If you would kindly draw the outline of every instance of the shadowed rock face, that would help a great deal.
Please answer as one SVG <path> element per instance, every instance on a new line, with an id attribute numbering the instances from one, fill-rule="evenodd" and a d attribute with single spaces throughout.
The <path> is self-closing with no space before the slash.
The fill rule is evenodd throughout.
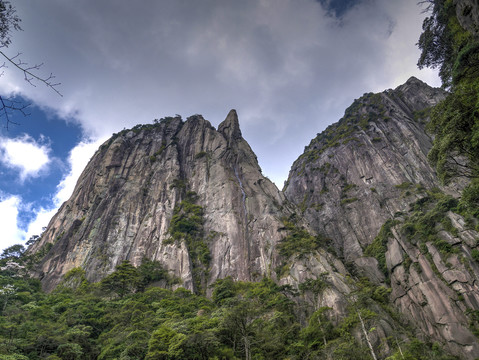
<path id="1" fill-rule="evenodd" d="M 374 284 L 391 288 L 390 302 L 418 328 L 418 336 L 444 343 L 450 351 L 468 359 L 479 357 L 478 341 L 469 328 L 467 310 L 479 310 L 478 266 L 471 256 L 479 235 L 465 226 L 462 217 L 449 211 L 447 215 L 455 231 L 439 228 L 440 238 L 458 250 L 445 257 L 434 241 L 420 243 L 404 236 L 400 221 L 406 221 L 412 203 L 427 197 L 427 190 L 437 188 L 455 196 L 460 188 L 442 188 L 426 158 L 432 141 L 424 129 L 428 116 L 427 110 L 445 97 L 445 92 L 430 87 L 413 77 L 401 87 L 378 94 L 366 94 L 347 109 L 343 118 L 313 139 L 293 165 L 283 193 L 262 174 L 255 155 L 242 136 L 234 109 L 216 129 L 198 114 L 184 121 L 180 118 L 167 118 L 153 125 L 138 126 L 115 135 L 98 150 L 82 174 L 72 196 L 54 216 L 40 240 L 30 248 L 31 252 L 43 251 L 52 244 L 37 271 L 45 290 L 52 290 L 70 268 L 83 267 L 90 281 L 100 281 L 125 259 L 138 266 L 145 258 L 158 261 L 189 290 L 209 293 L 208 287 L 217 279 L 230 276 L 234 279 L 254 281 L 269 277 L 281 284 L 296 287 L 308 279 L 321 279 L 327 286 L 318 297 L 310 295 L 315 309 L 325 306 L 331 307 L 330 320 L 336 324 L 347 314 L 356 288 L 354 280 L 364 275 Z M 202 251 L 208 255 L 199 262 L 197 252 L 182 230 L 174 233 L 176 215 L 186 211 L 185 201 L 199 207 L 200 221 L 195 225 L 201 233 Z M 281 243 L 292 230 L 291 219 L 295 219 L 295 226 L 321 238 L 321 246 L 306 253 L 301 248 L 289 255 L 281 253 Z M 385 357 L 391 349 L 382 339 L 396 335 L 395 329 L 402 326 L 377 305 L 374 309 L 380 319 L 375 325 L 373 344 Z M 393 219 L 382 251 L 383 265 L 375 257 L 363 255 L 386 222 Z"/>
<path id="2" fill-rule="evenodd" d="M 479 3 L 475 0 L 454 0 L 454 4 L 456 9 L 456 15 L 462 27 L 470 32 L 477 38 L 479 35 Z"/>

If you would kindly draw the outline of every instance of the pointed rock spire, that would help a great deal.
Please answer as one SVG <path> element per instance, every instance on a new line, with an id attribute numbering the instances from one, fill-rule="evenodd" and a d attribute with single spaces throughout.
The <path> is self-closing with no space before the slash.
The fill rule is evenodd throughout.
<path id="1" fill-rule="evenodd" d="M 227 140 L 238 139 L 242 138 L 242 134 L 239 125 L 238 117 L 235 109 L 231 109 L 225 120 L 218 126 L 218 130 Z"/>

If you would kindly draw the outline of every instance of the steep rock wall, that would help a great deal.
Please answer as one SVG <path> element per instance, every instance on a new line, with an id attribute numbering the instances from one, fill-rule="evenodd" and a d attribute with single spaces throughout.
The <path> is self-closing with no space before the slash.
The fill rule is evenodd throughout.
<path id="1" fill-rule="evenodd" d="M 156 124 L 139 126 L 115 135 L 98 150 L 81 176 L 72 196 L 53 218 L 41 238 L 28 251 L 46 253 L 37 271 L 45 289 L 52 290 L 65 273 L 75 267 L 83 267 L 90 281 L 100 281 L 125 259 L 138 266 L 145 258 L 158 261 L 189 290 L 206 293 L 214 280 L 230 276 L 236 280 L 254 281 L 269 277 L 296 290 L 303 286 L 303 298 L 315 309 L 328 306 L 330 320 L 337 325 L 355 309 L 366 306 L 376 314 L 370 325 L 376 329 L 370 336 L 374 348 L 384 357 L 391 353 L 392 337 L 408 339 L 402 324 L 371 298 L 361 302 L 367 289 L 391 290 L 390 301 L 419 331 L 417 336 L 442 342 L 454 353 L 468 359 L 479 357 L 479 349 L 465 312 L 479 310 L 479 293 L 477 289 L 477 265 L 472 256 L 479 234 L 464 226 L 464 221 L 459 215 L 448 212 L 454 230 L 438 229 L 444 241 L 456 249 L 446 256 L 443 252 L 444 242 L 405 237 L 403 227 L 415 216 L 410 207 L 428 198 L 431 189 L 440 188 L 450 194 L 458 194 L 458 188 L 442 188 L 427 160 L 431 139 L 424 130 L 429 108 L 445 97 L 445 91 L 432 88 L 412 77 L 405 85 L 379 94 L 366 94 L 347 110 L 343 119 L 316 137 L 293 165 L 284 192 L 280 192 L 261 172 L 254 154 L 241 133 L 234 109 L 216 129 L 198 114 L 184 122 L 179 118 L 167 118 Z M 192 224 L 177 222 L 189 209 L 194 208 L 197 223 Z M 188 228 L 195 228 L 201 239 L 199 249 L 188 239 Z M 321 292 L 304 288 L 311 279 L 321 285 Z M 362 331 L 357 327 L 351 330 L 358 341 L 364 341 Z M 378 234 L 388 220 L 393 222 L 383 234 L 378 246 Z M 361 284 L 361 276 L 366 276 L 374 286 Z"/>
<path id="2" fill-rule="evenodd" d="M 430 338 L 444 342 L 452 352 L 468 359 L 476 359 L 479 355 L 479 344 L 472 330 L 478 327 L 473 314 L 479 309 L 479 289 L 476 282 L 479 277 L 479 266 L 471 256 L 471 251 L 476 248 L 479 235 L 476 231 L 467 228 L 462 217 L 449 211 L 445 216 L 454 226 L 447 231 L 439 225 L 437 235 L 424 241 L 418 241 L 417 236 L 413 236 L 408 239 L 404 234 L 402 221 L 393 228 L 387 244 L 386 261 L 390 278 L 392 303 Z"/>
<path id="3" fill-rule="evenodd" d="M 427 159 L 432 140 L 425 130 L 429 107 L 443 99 L 446 93 L 439 89 L 434 89 L 412 77 L 403 86 L 377 94 L 367 94 L 355 102 L 346 112 L 344 118 L 316 137 L 293 165 L 284 192 L 287 199 L 299 207 L 310 227 L 332 239 L 330 247 L 354 274 L 367 277 L 374 283 L 387 285 L 391 290 L 390 300 L 403 315 L 419 328 L 418 336 L 441 342 L 453 353 L 465 359 L 473 359 L 479 357 L 479 347 L 473 328 L 479 326 L 472 320 L 479 309 L 478 266 L 471 254 L 477 247 L 479 236 L 470 223 L 467 227 L 463 218 L 451 211 L 458 202 L 451 195 L 458 196 L 462 185 L 460 181 L 447 188 L 441 186 Z"/>
<path id="4" fill-rule="evenodd" d="M 204 290 L 217 279 L 229 276 L 237 280 L 256 281 L 266 276 L 276 278 L 275 269 L 280 261 L 276 250 L 279 242 L 285 235 L 282 219 L 294 213 L 294 206 L 285 203 L 284 196 L 271 181 L 262 175 L 256 157 L 247 143 L 242 137 L 236 112 L 232 110 L 217 129 L 199 115 L 191 116 L 185 123 L 179 118 L 169 118 L 154 125 L 138 126 L 115 135 L 97 151 L 82 174 L 72 196 L 52 219 L 41 239 L 29 251 L 36 252 L 52 244 L 37 273 L 46 289 L 50 290 L 59 282 L 64 274 L 74 267 L 83 267 L 90 281 L 98 281 L 114 270 L 121 261 L 128 260 L 135 265 L 141 264 L 143 258 L 160 261 L 171 275 L 181 279 L 182 286 L 195 291 Z M 187 242 L 173 238 L 170 229 L 173 216 L 190 193 L 196 194 L 196 204 L 202 207 L 202 233 L 208 252 L 208 262 L 200 263 L 193 258 Z M 329 261 L 337 261 L 332 256 L 326 257 L 312 256 L 313 268 L 302 270 L 296 281 L 315 276 L 314 266 L 330 269 Z M 343 275 L 336 274 L 334 283 L 340 283 Z M 285 277 L 283 283 L 294 283 L 293 279 Z"/>
<path id="5" fill-rule="evenodd" d="M 288 200 L 299 206 L 311 227 L 333 239 L 336 252 L 342 256 L 346 262 L 352 262 L 361 257 L 363 248 L 372 242 L 384 222 L 398 211 L 404 211 L 415 196 L 414 191 L 405 192 L 404 188 L 411 184 L 417 184 L 428 189 L 439 185 L 434 171 L 427 161 L 427 153 L 431 146 L 431 139 L 424 131 L 426 113 L 425 110 L 445 97 L 445 93 L 438 89 L 433 89 L 415 78 L 411 78 L 403 85 L 394 90 L 389 90 L 379 94 L 366 94 L 347 109 L 345 115 L 338 123 L 331 126 L 312 140 L 298 160 L 293 164 L 284 192 Z"/>

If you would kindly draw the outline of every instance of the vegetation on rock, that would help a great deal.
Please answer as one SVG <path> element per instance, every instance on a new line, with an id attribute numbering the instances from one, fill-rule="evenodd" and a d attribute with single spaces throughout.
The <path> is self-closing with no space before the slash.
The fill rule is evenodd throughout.
<path id="1" fill-rule="evenodd" d="M 187 290 L 157 262 L 145 259 L 137 268 L 127 261 L 120 262 L 115 270 L 97 283 L 88 282 L 84 269 L 75 268 L 68 272 L 54 291 L 44 294 L 38 281 L 29 277 L 28 272 L 50 249 L 50 243 L 32 255 L 19 245 L 6 249 L 0 256 L 0 359 L 241 359 L 371 359 L 454 359 L 443 351 L 440 344 L 424 343 L 415 338 L 416 326 L 400 316 L 392 304 L 395 289 L 401 285 L 393 267 L 401 268 L 407 280 L 410 271 L 417 274 L 427 265 L 432 275 L 452 293 L 447 301 L 460 303 L 461 309 L 466 309 L 471 333 L 479 335 L 479 310 L 473 308 L 466 292 L 457 290 L 463 283 L 452 286 L 445 278 L 453 260 L 465 269 L 464 274 L 474 276 L 479 258 L 477 243 L 463 241 L 455 220 L 465 221 L 461 231 L 478 230 L 479 204 L 479 42 L 459 26 L 453 0 L 429 0 L 431 15 L 425 21 L 419 45 L 422 51 L 419 66 L 438 67 L 445 86 L 451 90 L 450 95 L 436 107 L 416 111 L 406 110 L 403 115 L 422 124 L 430 116 L 429 130 L 436 135 L 429 157 L 444 183 L 459 175 L 472 179 L 459 198 L 455 198 L 429 185 L 428 190 L 408 177 L 399 185 L 389 184 L 394 194 L 401 193 L 401 211 L 385 222 L 372 242 L 349 242 L 367 256 L 376 258 L 382 273 L 373 280 L 375 261 L 366 263 L 366 274 L 358 272 L 359 267 L 349 255 L 347 272 L 341 262 L 342 254 L 328 265 L 331 272 L 315 273 L 304 260 L 306 280 L 283 286 L 267 277 L 258 282 L 235 281 L 230 277 L 217 279 L 208 289 L 211 256 L 209 242 L 216 235 L 205 230 L 205 212 L 196 193 L 189 191 L 184 169 L 179 167 L 174 180 L 165 189 L 175 196 L 171 203 L 175 204 L 163 245 L 184 245 L 189 255 L 194 293 Z M 303 189 L 296 209 L 305 216 L 312 208 L 317 213 L 326 213 L 333 206 L 361 217 L 357 210 L 364 198 L 363 183 L 354 179 L 350 185 L 334 161 L 324 162 L 325 151 L 334 147 L 361 144 L 372 147 L 376 151 L 393 141 L 386 128 L 372 131 L 375 122 L 383 125 L 390 120 L 393 106 L 406 104 L 405 94 L 393 91 L 380 94 L 366 94 L 348 108 L 343 118 L 313 139 L 297 163 L 302 173 L 319 159 L 315 174 L 323 175 L 319 194 Z M 275 279 L 281 278 L 293 262 L 318 257 L 331 249 L 331 240 L 320 234 L 307 231 L 311 226 L 297 216 L 283 217 L 280 208 L 273 216 L 283 224 L 279 231 L 283 238 L 268 243 L 277 245 L 270 264 L 279 264 Z M 139 125 L 114 135 L 101 149 L 106 149 L 119 137 L 162 128 L 162 137 L 141 158 L 153 169 L 182 141 L 175 131 L 164 137 L 166 127 L 181 118 L 166 118 L 149 125 Z M 385 186 L 369 174 L 370 169 L 366 167 L 361 174 L 369 195 L 386 203 Z M 214 156 L 210 148 L 195 153 L 178 149 L 178 160 L 185 154 L 199 166 Z M 395 264 L 391 265 L 391 244 L 406 243 L 396 254 Z M 342 303 L 338 312 L 323 304 L 332 299 Z M 334 174 L 338 184 L 326 183 L 326 174 Z M 323 204 L 322 195 L 327 202 L 334 197 L 334 204 Z M 248 246 L 257 240 L 245 236 Z M 252 256 L 245 245 L 245 253 L 238 256 Z M 434 326 L 429 316 L 425 315 L 425 321 Z M 405 298 L 410 289 L 402 288 Z M 397 103 L 387 103 L 394 97 Z M 427 299 L 419 306 L 427 306 Z"/>
<path id="2" fill-rule="evenodd" d="M 348 316 L 339 323 L 331 320 L 329 308 L 313 309 L 293 301 L 295 292 L 289 286 L 280 286 L 268 278 L 256 283 L 234 281 L 229 277 L 213 283 L 211 300 L 181 288 L 174 291 L 151 285 L 167 276 L 157 263 L 146 260 L 137 269 L 128 262 L 121 263 L 112 274 L 99 283 L 90 283 L 85 279 L 83 269 L 74 269 L 68 273 L 61 284 L 50 295 L 41 291 L 39 281 L 22 274 L 0 269 L 0 359 L 66 359 L 274 359 L 317 359 L 329 356 L 335 359 L 370 359 L 368 348 L 361 344 L 354 335 L 359 327 L 358 313 L 372 330 L 377 317 L 373 311 L 367 309 L 377 300 L 368 300 L 369 294 L 380 294 L 380 289 L 366 283 L 358 291 Z M 439 353 L 438 359 L 448 359 L 437 346 L 427 345 L 415 339 L 402 344 L 402 353 L 411 353 L 416 347 L 421 346 L 421 354 Z M 13 258 L 11 253 L 0 258 L 1 269 L 10 260 L 23 261 L 22 256 Z M 319 296 L 328 286 L 314 287 Z M 305 310 L 308 315 L 307 321 L 301 320 Z M 304 285 L 303 292 L 314 288 Z M 375 297 L 382 301 L 382 294 Z"/>
<path id="3" fill-rule="evenodd" d="M 199 196 L 194 192 L 188 190 L 184 200 L 179 203 L 174 209 L 173 216 L 170 223 L 169 232 L 171 236 L 171 240 L 166 241 L 167 244 L 173 241 L 184 241 L 192 262 L 193 271 L 192 271 L 196 291 L 205 292 L 205 286 L 208 269 L 211 257 L 210 251 L 207 244 L 203 226 L 204 221 L 203 216 L 203 208 L 195 203 Z"/>
<path id="4" fill-rule="evenodd" d="M 430 0 L 431 15 L 424 21 L 422 34 L 418 44 L 422 52 L 418 63 L 420 67 L 425 66 L 440 68 L 440 73 L 444 86 L 449 87 L 451 91 L 449 96 L 432 110 L 429 128 L 436 135 L 433 148 L 429 155 L 430 160 L 434 163 L 441 179 L 446 182 L 455 176 L 460 175 L 472 178 L 479 176 L 479 49 L 479 40 L 461 26 L 456 13 L 456 6 L 452 0 Z"/>

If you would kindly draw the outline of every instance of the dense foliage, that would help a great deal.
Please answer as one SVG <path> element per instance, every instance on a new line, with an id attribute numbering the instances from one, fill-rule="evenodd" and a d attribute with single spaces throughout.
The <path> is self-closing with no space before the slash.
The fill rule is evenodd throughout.
<path id="1" fill-rule="evenodd" d="M 16 9 L 12 6 L 10 1 L 4 0 L 0 0 L 0 48 L 7 47 L 11 44 L 11 37 L 13 30 L 21 30 L 20 23 L 20 18 L 16 14 Z"/>
<path id="2" fill-rule="evenodd" d="M 476 179 L 479 174 L 479 40 L 461 26 L 456 14 L 456 7 L 453 0 L 428 0 L 430 16 L 424 20 L 423 31 L 418 44 L 422 52 L 418 63 L 420 67 L 427 66 L 440 69 L 440 73 L 444 86 L 450 88 L 451 94 L 431 112 L 431 121 L 428 127 L 436 136 L 429 158 L 436 167 L 439 177 L 445 182 L 458 175 Z M 476 182 L 470 186 L 477 187 Z"/>
<path id="3" fill-rule="evenodd" d="M 300 285 L 298 291 L 288 286 L 280 286 L 268 278 L 256 283 L 234 281 L 230 278 L 218 280 L 210 289 L 210 299 L 180 287 L 174 291 L 157 285 L 168 286 L 175 282 L 157 262 L 145 260 L 141 266 L 135 268 L 127 261 L 120 263 L 115 271 L 99 283 L 90 283 L 81 268 L 70 270 L 56 290 L 49 294 L 42 292 L 38 280 L 29 278 L 23 270 L 25 257 L 21 245 L 7 249 L 0 257 L 0 360 L 47 359 L 51 360 L 110 359 L 318 359 L 326 358 L 343 359 L 370 359 L 370 351 L 358 338 L 360 322 L 364 322 L 371 333 L 391 311 L 387 306 L 387 289 L 380 286 L 374 286 L 364 279 L 359 283 L 356 291 L 350 295 L 346 317 L 338 320 L 329 307 L 316 308 L 317 300 L 329 286 L 327 272 L 317 279 L 311 279 Z M 422 343 L 410 336 L 404 328 L 396 333 L 403 339 L 406 333 L 413 341 L 402 341 L 401 351 L 412 359 L 418 347 L 425 354 L 432 354 L 432 349 L 440 355 L 436 359 L 449 359 L 437 346 Z M 399 354 L 399 348 L 390 340 L 384 339 Z"/>
<path id="4" fill-rule="evenodd" d="M 194 286 L 197 292 L 203 292 L 204 294 L 211 255 L 206 242 L 207 238 L 203 228 L 204 219 L 203 218 L 203 207 L 195 203 L 199 198 L 195 192 L 189 191 L 185 194 L 185 199 L 178 204 L 174 209 L 173 216 L 170 223 L 169 232 L 172 237 L 164 242 L 167 244 L 176 241 L 184 241 L 192 261 Z M 178 180 L 174 185 L 177 187 Z M 215 234 L 209 234 L 211 237 Z"/>
<path id="5" fill-rule="evenodd" d="M 323 359 L 371 359 L 371 351 L 365 343 L 384 324 L 395 324 L 394 336 L 380 339 L 374 350 L 379 353 L 386 348 L 392 349 L 390 359 L 452 359 L 436 344 L 426 344 L 413 337 L 414 329 L 400 319 L 388 302 L 389 288 L 372 284 L 366 279 L 351 280 L 352 293 L 342 295 L 347 299 L 345 313 L 338 317 L 329 307 L 318 307 L 319 299 L 331 288 L 328 272 L 299 284 L 298 288 L 279 285 L 267 278 L 255 283 L 234 281 L 230 278 L 218 280 L 209 288 L 205 287 L 210 257 L 206 241 L 211 234 L 205 234 L 203 227 L 203 208 L 196 203 L 198 195 L 189 191 L 174 210 L 170 228 L 171 242 L 184 242 L 192 258 L 196 294 L 187 290 L 157 262 L 146 260 L 137 268 L 127 261 L 119 264 L 115 271 L 98 283 L 90 283 L 82 269 L 76 268 L 67 273 L 59 286 L 49 295 L 42 291 L 39 281 L 28 276 L 28 270 L 42 254 L 30 255 L 19 245 L 8 248 L 0 256 L 0 359 L 8 360 L 41 359 L 58 360 L 103 359 Z M 364 254 L 377 257 L 381 269 L 388 275 L 385 256 L 388 241 L 394 227 L 401 230 L 406 239 L 424 249 L 426 242 L 432 243 L 444 257 L 455 252 L 454 248 L 436 235 L 441 230 L 455 232 L 446 213 L 452 211 L 462 214 L 470 228 L 476 227 L 479 206 L 479 42 L 459 25 L 452 0 L 429 0 L 431 14 L 425 21 L 418 45 L 422 51 L 419 66 L 438 67 L 444 84 L 452 93 L 431 112 L 430 130 L 437 135 L 429 157 L 436 167 L 440 177 L 445 181 L 456 175 L 464 175 L 473 179 L 459 201 L 433 189 L 411 204 L 409 212 L 387 222 Z M 354 139 L 352 129 L 365 129 L 374 118 L 385 114 L 379 97 L 367 93 L 361 101 L 356 101 L 339 124 L 331 127 L 311 143 L 303 156 L 308 162 L 315 159 L 326 149 Z M 327 239 L 312 235 L 290 218 L 283 220 L 285 236 L 278 246 L 279 255 L 285 260 L 278 272 L 293 257 L 307 256 L 327 244 Z M 362 100 L 371 102 L 374 106 L 365 115 L 356 111 Z M 179 179 L 170 188 L 184 191 L 185 185 Z M 473 248 L 470 258 L 479 261 L 479 251 Z M 149 159 L 154 162 L 164 149 L 164 145 Z M 168 118 L 149 127 L 162 126 L 175 118 Z M 479 324 L 479 315 L 475 312 L 469 315 Z M 326 144 L 322 149 L 316 146 L 320 140 Z M 344 205 L 355 199 L 343 197 Z M 9 8 L 2 9 L 0 1 L 0 16 Z M 0 33 L 0 39 L 9 40 Z M 198 159 L 206 155 L 199 152 Z"/>
<path id="6" fill-rule="evenodd" d="M 435 68 L 439 68 L 439 74 L 443 82 L 446 87 L 450 86 L 452 81 L 454 64 L 458 54 L 468 41 L 470 36 L 459 24 L 456 15 L 455 6 L 452 0 L 427 0 L 422 3 L 428 3 L 428 9 L 431 15 L 425 19 L 423 23 L 423 31 L 418 41 L 418 45 L 421 50 L 421 54 L 418 63 L 419 68 L 428 67 Z"/>
<path id="7" fill-rule="evenodd" d="M 298 225 L 296 216 L 295 214 L 287 218 L 283 218 L 282 221 L 284 226 L 278 230 L 287 232 L 285 236 L 278 245 L 278 250 L 280 255 L 287 259 L 294 255 L 301 257 L 315 252 L 328 241 L 323 236 L 319 234 L 315 236 L 311 235 L 306 229 Z"/>

